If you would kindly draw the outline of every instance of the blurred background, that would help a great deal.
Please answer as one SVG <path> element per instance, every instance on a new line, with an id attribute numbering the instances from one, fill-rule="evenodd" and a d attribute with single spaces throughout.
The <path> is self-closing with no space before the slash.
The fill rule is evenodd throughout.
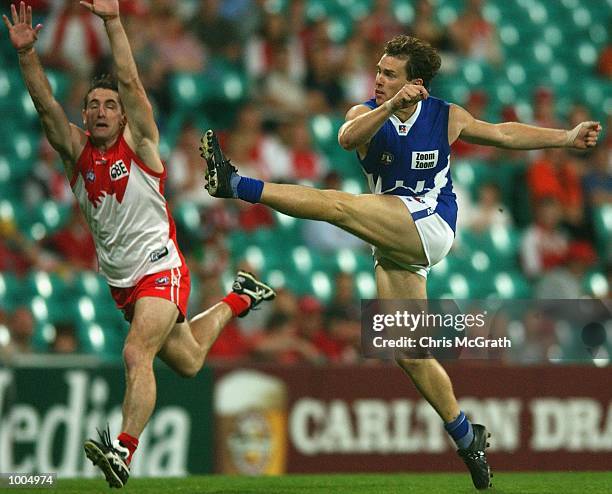
<path id="1" fill-rule="evenodd" d="M 453 147 L 453 180 L 460 205 L 458 238 L 449 257 L 431 271 L 429 297 L 482 298 L 572 298 L 609 296 L 611 279 L 612 185 L 612 46 L 610 42 L 611 0 L 524 1 L 520 0 L 201 0 L 123 0 L 123 18 L 143 82 L 154 105 L 162 137 L 161 152 L 168 168 L 167 193 L 179 232 L 179 240 L 193 274 L 191 315 L 217 301 L 225 293 L 237 267 L 249 267 L 281 291 L 276 303 L 223 331 L 211 358 L 272 360 L 285 362 L 358 362 L 358 300 L 376 294 L 370 251 L 362 242 L 327 224 L 295 220 L 258 205 L 211 199 L 203 187 L 203 163 L 198 154 L 198 137 L 209 127 L 217 129 L 228 155 L 244 174 L 266 179 L 364 193 L 366 183 L 355 155 L 339 148 L 336 134 L 347 109 L 372 97 L 375 68 L 385 41 L 402 32 L 429 40 L 443 55 L 442 70 L 432 83 L 431 94 L 466 107 L 475 117 L 494 122 L 515 121 L 570 129 L 582 120 L 600 120 L 605 129 L 598 148 L 587 153 L 552 150 L 533 152 L 498 150 L 457 141 Z M 109 358 L 119 357 L 125 325 L 96 269 L 94 246 L 62 172 L 60 160 L 43 136 L 37 115 L 22 81 L 15 56 L 5 31 L 0 41 L 0 264 L 0 347 L 5 355 L 35 352 L 86 353 Z M 92 76 L 111 71 L 108 43 L 101 23 L 73 0 L 32 1 L 36 21 L 44 24 L 37 46 L 54 91 L 73 123 L 80 124 L 82 100 Z M 544 347 L 537 360 L 547 359 Z"/>
<path id="2" fill-rule="evenodd" d="M 122 18 L 162 135 L 161 153 L 168 170 L 167 194 L 192 275 L 191 316 L 219 300 L 228 290 L 237 267 L 253 270 L 278 289 L 278 299 L 248 317 L 230 322 L 213 348 L 197 394 L 173 377 L 160 373 L 160 411 L 168 400 L 192 407 L 193 426 L 188 463 L 145 446 L 133 467 L 136 474 L 176 475 L 213 469 L 245 473 L 355 470 L 355 454 L 326 461 L 331 453 L 422 451 L 412 468 L 453 468 L 432 425 L 426 438 L 401 441 L 402 428 L 395 430 L 397 442 L 343 442 L 342 417 L 366 420 L 360 410 L 397 423 L 411 415 L 438 422 L 400 373 L 375 360 L 360 366 L 360 299 L 376 296 L 370 247 L 328 224 L 293 219 L 258 205 L 210 198 L 204 188 L 203 163 L 198 151 L 200 134 L 210 126 L 218 131 L 226 153 L 244 174 L 275 181 L 365 193 L 365 182 L 355 154 L 343 151 L 336 140 L 347 109 L 372 97 L 375 71 L 385 40 L 404 32 L 431 42 L 442 54 L 442 69 L 431 85 L 431 95 L 462 105 L 476 117 L 493 122 L 514 121 L 568 129 L 585 120 L 599 120 L 604 128 L 598 148 L 586 153 L 558 149 L 534 152 L 499 150 L 458 142 L 453 145 L 453 181 L 460 205 L 458 237 L 449 256 L 432 270 L 428 284 L 430 298 L 481 299 L 609 298 L 612 279 L 612 0 L 122 0 Z M 0 405 L 30 402 L 45 423 L 52 400 L 68 401 L 66 428 L 88 433 L 105 418 L 118 425 L 119 407 L 109 411 L 109 396 L 118 404 L 121 397 L 121 349 L 127 326 L 97 271 L 94 246 L 63 173 L 60 161 L 42 134 L 37 115 L 20 76 L 16 55 L 3 28 L 0 52 L 0 362 L 10 369 L 37 367 L 37 373 L 0 374 Z M 450 371 L 459 397 L 471 395 L 464 407 L 500 433 L 499 451 L 506 451 L 508 468 L 541 467 L 541 457 L 513 456 L 533 431 L 532 451 L 570 448 L 571 468 L 600 468 L 588 453 L 577 462 L 576 450 L 597 450 L 600 463 L 612 453 L 612 430 L 596 446 L 551 438 L 546 423 L 572 424 L 586 403 L 605 415 L 604 368 L 612 351 L 612 329 L 609 322 L 586 339 L 570 328 L 528 311 L 510 329 L 503 317 L 495 322 L 516 337 L 513 351 L 499 354 L 483 378 L 482 364 L 464 362 Z M 92 76 L 111 71 L 108 43 L 101 23 L 73 0 L 31 0 L 36 21 L 45 25 L 36 46 L 56 95 L 71 121 L 80 125 L 82 102 Z M 94 475 L 87 465 L 82 466 L 77 442 L 50 453 L 50 463 L 22 463 L 22 468 L 49 471 L 50 465 L 67 475 Z M 223 437 L 277 436 L 267 447 L 220 442 L 212 460 L 212 424 L 199 416 L 212 415 L 212 380 L 218 384 L 215 407 Z M 14 427 L 22 442 L 33 438 L 16 408 L 1 433 Z M 0 451 L 6 472 L 25 454 L 23 449 Z M 368 469 L 407 468 L 403 458 L 381 463 L 361 462 Z M 264 368 L 266 373 L 224 377 L 228 370 L 241 366 Z M 549 393 L 558 397 L 532 406 L 535 426 L 524 413 L 530 400 Z M 580 362 L 582 375 L 573 368 L 550 370 L 541 364 Z M 332 417 L 314 438 L 309 420 L 328 416 Z M 235 433 L 230 417 L 243 410 L 251 413 Z M 262 406 L 255 389 L 278 398 Z M 525 404 L 507 396 L 513 388 L 525 393 Z M 166 422 L 156 414 L 152 443 Z M 355 396 L 371 397 L 370 408 L 358 408 Z M 548 468 L 564 469 L 563 457 L 556 455 Z M 583 395 L 600 400 L 575 403 L 566 397 Z M 262 407 L 267 410 L 263 423 L 250 412 Z M 351 391 L 344 412 L 338 400 Z M 74 421 L 87 412 L 87 425 Z"/>

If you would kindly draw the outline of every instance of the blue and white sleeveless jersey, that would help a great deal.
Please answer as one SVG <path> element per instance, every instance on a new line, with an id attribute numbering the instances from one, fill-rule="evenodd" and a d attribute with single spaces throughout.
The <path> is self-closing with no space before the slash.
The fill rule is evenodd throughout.
<path id="1" fill-rule="evenodd" d="M 385 122 L 371 140 L 367 154 L 360 162 L 366 174 L 371 192 L 377 194 L 387 194 L 413 197 L 424 206 L 421 210 L 411 212 L 415 221 L 436 213 L 456 232 L 457 208 L 456 197 L 453 191 L 450 169 L 450 147 L 448 141 L 448 127 L 449 105 L 446 101 L 431 97 L 419 102 L 413 115 L 405 122 L 393 115 Z M 371 99 L 363 104 L 373 109 L 377 107 L 375 100 Z"/>

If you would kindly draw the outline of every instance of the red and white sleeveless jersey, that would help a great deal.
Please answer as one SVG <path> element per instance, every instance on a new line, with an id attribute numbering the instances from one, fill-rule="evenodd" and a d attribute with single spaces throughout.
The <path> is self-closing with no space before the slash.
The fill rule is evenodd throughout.
<path id="1" fill-rule="evenodd" d="M 75 174 L 71 182 L 72 189 L 86 218 L 94 238 L 100 271 L 110 285 L 121 288 L 134 286 L 143 276 L 181 266 L 183 261 L 176 240 L 175 226 L 169 212 L 163 192 L 166 172 L 158 173 L 147 167 L 128 145 L 121 134 L 116 143 L 105 152 L 101 152 L 88 141 L 77 161 Z"/>

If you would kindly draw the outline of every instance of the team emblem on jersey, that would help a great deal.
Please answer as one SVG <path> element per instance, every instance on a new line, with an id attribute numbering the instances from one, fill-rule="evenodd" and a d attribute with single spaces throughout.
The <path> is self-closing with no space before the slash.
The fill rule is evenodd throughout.
<path id="1" fill-rule="evenodd" d="M 92 171 L 94 170 L 88 170 L 85 175 L 86 180 L 89 182 L 94 182 L 95 180 L 95 173 Z"/>
<path id="2" fill-rule="evenodd" d="M 114 181 L 120 180 L 122 178 L 129 175 L 129 171 L 126 166 L 123 160 L 118 160 L 110 167 L 109 171 L 111 180 Z"/>
<path id="3" fill-rule="evenodd" d="M 394 155 L 388 152 L 383 152 L 380 159 L 381 163 L 385 165 L 390 165 L 394 160 Z"/>
<path id="4" fill-rule="evenodd" d="M 156 279 L 155 282 L 156 285 L 168 285 L 170 281 L 170 279 L 168 276 L 164 276 Z"/>
<path id="5" fill-rule="evenodd" d="M 437 165 L 438 157 L 438 150 L 431 150 L 429 151 L 412 151 L 412 157 L 411 168 L 417 170 L 432 169 Z"/>

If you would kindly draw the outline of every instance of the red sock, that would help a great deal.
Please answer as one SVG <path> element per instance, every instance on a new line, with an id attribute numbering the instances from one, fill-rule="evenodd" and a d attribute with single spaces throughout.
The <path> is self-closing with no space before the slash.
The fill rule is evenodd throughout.
<path id="1" fill-rule="evenodd" d="M 250 307 L 251 303 L 251 299 L 246 295 L 242 295 L 232 292 L 231 292 L 222 299 L 222 302 L 225 302 L 230 308 L 232 312 L 233 316 L 238 316 L 246 311 Z"/>
<path id="2" fill-rule="evenodd" d="M 129 454 L 127 460 L 128 467 L 131 462 L 132 457 L 139 444 L 139 440 L 136 438 L 124 432 L 118 435 L 118 439 L 124 447 L 125 446 L 129 451 Z"/>

